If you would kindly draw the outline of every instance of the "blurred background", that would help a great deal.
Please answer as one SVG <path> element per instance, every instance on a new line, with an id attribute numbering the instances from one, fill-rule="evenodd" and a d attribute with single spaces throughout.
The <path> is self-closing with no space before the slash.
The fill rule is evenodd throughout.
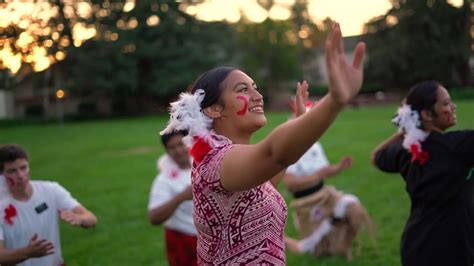
<path id="1" fill-rule="evenodd" d="M 342 175 L 327 182 L 341 190 L 357 195 L 379 227 L 375 244 L 364 233 L 354 246 L 354 260 L 350 263 L 341 258 L 317 258 L 287 253 L 287 265 L 400 265 L 399 251 L 400 239 L 410 208 L 403 180 L 397 175 L 383 173 L 370 166 L 370 153 L 378 143 L 396 131 L 390 121 L 403 96 L 411 85 L 424 79 L 437 79 L 446 86 L 457 105 L 458 123 L 453 130 L 474 129 L 474 106 L 473 3 L 469 0 L 231 0 L 196 1 L 134 0 L 110 1 L 39 0 L 35 1 L 0 1 L 0 144 L 17 143 L 29 150 L 32 180 L 44 179 L 58 182 L 99 218 L 98 226 L 91 230 L 82 230 L 61 224 L 61 239 L 64 258 L 68 265 L 166 265 L 163 227 L 149 225 L 146 209 L 150 187 L 157 173 L 156 161 L 164 152 L 157 133 L 164 128 L 168 120 L 167 105 L 200 74 L 214 66 L 238 66 L 252 77 L 264 94 L 268 124 L 256 133 L 252 141 L 257 142 L 290 117 L 289 102 L 297 81 L 305 79 L 309 81 L 311 95 L 317 97 L 326 93 L 327 85 L 323 46 L 326 34 L 333 20 L 340 22 L 344 36 L 345 52 L 350 60 L 357 41 L 366 41 L 368 48 L 365 63 L 365 80 L 361 93 L 341 114 L 321 140 L 330 161 L 335 164 L 343 155 L 352 155 L 355 164 Z M 298 237 L 292 221 L 290 208 L 285 234 Z M 281 186 L 279 190 L 289 204 L 292 196 Z"/>
<path id="2" fill-rule="evenodd" d="M 226 65 L 240 67 L 252 76 L 263 91 L 271 110 L 286 108 L 296 80 L 308 79 L 314 96 L 325 92 L 327 86 L 323 46 L 326 33 L 334 19 L 342 24 L 347 57 L 351 58 L 351 51 L 359 40 L 368 44 L 368 55 L 365 62 L 366 74 L 363 93 L 381 92 L 376 97 L 382 99 L 391 92 L 403 90 L 419 80 L 436 79 L 451 88 L 469 87 L 472 83 L 474 63 L 472 37 L 474 33 L 472 8 L 474 4 L 469 0 L 331 0 L 319 0 L 163 1 L 154 0 L 94 1 L 51 0 L 47 1 L 7 1 L 0 4 L 0 119 L 42 118 L 51 119 L 62 117 L 76 119 L 157 113 L 164 111 L 167 103 L 185 89 L 199 74 L 212 67 Z"/>

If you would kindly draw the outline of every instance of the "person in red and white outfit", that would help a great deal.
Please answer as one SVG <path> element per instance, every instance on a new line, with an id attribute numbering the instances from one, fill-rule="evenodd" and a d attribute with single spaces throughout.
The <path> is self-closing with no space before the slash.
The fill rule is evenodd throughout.
<path id="1" fill-rule="evenodd" d="M 59 228 L 59 218 L 74 226 L 79 226 L 85 228 L 90 228 L 95 226 L 97 222 L 95 215 L 84 207 L 64 188 L 56 182 L 46 181 L 30 181 L 30 170 L 27 152 L 20 146 L 12 144 L 0 146 L 0 210 L 1 214 L 0 227 L 0 265 L 40 266 L 54 266 L 65 265 L 61 252 Z"/>
<path id="2" fill-rule="evenodd" d="M 160 136 L 167 153 L 160 157 L 157 164 L 159 172 L 152 185 L 148 207 L 149 213 L 149 220 L 154 225 L 164 224 L 165 228 L 166 250 L 169 265 L 197 265 L 196 251 L 197 233 L 194 225 L 192 212 L 193 206 L 192 201 L 191 178 L 191 159 L 188 153 L 188 149 L 182 141 L 185 132 L 177 131 Z"/>

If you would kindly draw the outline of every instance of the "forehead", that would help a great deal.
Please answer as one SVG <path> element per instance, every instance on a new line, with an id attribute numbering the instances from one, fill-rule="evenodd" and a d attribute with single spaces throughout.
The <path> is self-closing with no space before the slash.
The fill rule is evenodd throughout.
<path id="1" fill-rule="evenodd" d="M 4 170 L 9 169 L 11 169 L 21 167 L 29 164 L 28 160 L 21 158 L 22 159 L 17 159 L 14 161 L 5 162 L 4 165 Z"/>
<path id="2" fill-rule="evenodd" d="M 183 135 L 179 134 L 178 134 L 171 136 L 166 145 L 167 147 L 172 146 L 178 144 L 182 142 Z"/>
<path id="3" fill-rule="evenodd" d="M 254 83 L 253 79 L 251 78 L 245 73 L 239 70 L 233 70 L 228 76 L 226 80 L 226 87 L 230 87 L 232 88 L 236 85 L 240 83 L 250 83 L 250 84 Z"/>
<path id="4" fill-rule="evenodd" d="M 437 100 L 440 101 L 444 100 L 448 98 L 450 98 L 449 91 L 448 93 L 447 89 L 442 86 L 439 86 L 437 90 Z"/>

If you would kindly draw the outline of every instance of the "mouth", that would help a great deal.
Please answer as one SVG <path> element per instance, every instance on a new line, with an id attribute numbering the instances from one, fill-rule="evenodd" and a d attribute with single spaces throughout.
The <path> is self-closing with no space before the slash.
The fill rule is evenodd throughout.
<path id="1" fill-rule="evenodd" d="M 252 107 L 248 109 L 249 112 L 256 113 L 264 113 L 263 107 L 262 105 L 259 105 Z"/>

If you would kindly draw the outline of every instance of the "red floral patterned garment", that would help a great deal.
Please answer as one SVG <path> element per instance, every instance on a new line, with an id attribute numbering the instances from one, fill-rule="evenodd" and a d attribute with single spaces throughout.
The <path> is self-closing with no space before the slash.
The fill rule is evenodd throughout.
<path id="1" fill-rule="evenodd" d="M 229 139 L 210 151 L 201 163 L 193 166 L 192 179 L 193 186 L 194 222 L 198 232 L 197 252 L 198 256 L 198 264 L 228 265 L 232 264 L 285 265 L 284 229 L 287 217 L 287 207 L 282 197 L 276 189 L 268 182 L 246 191 L 238 192 L 228 192 L 221 186 L 219 172 L 221 161 L 227 151 L 233 147 Z"/>

